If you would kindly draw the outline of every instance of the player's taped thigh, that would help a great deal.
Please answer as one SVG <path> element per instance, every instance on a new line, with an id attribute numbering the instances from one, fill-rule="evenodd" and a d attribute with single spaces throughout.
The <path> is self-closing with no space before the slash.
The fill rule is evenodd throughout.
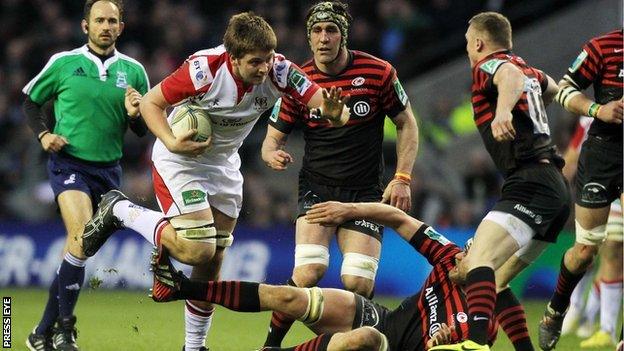
<path id="1" fill-rule="evenodd" d="M 308 326 L 312 326 L 321 319 L 324 307 L 324 299 L 322 289 L 318 287 L 313 287 L 311 288 L 304 288 L 308 298 L 308 302 L 307 306 L 306 311 L 298 320 L 307 325 Z"/>
<path id="2" fill-rule="evenodd" d="M 526 246 L 532 239 L 535 234 L 535 230 L 519 218 L 509 213 L 494 210 L 489 212 L 484 218 L 483 220 L 488 220 L 498 224 L 506 230 L 517 243 L 520 248 Z"/>
<path id="3" fill-rule="evenodd" d="M 606 238 L 607 234 L 606 229 L 607 225 L 601 225 L 590 229 L 586 229 L 581 226 L 579 222 L 575 220 L 576 238 L 576 242 L 580 244 L 593 246 L 601 244 Z"/>
<path id="4" fill-rule="evenodd" d="M 295 267 L 312 264 L 320 264 L 325 266 L 329 266 L 329 257 L 330 257 L 328 248 L 322 245 L 312 244 L 297 244 L 295 248 Z"/>
<path id="5" fill-rule="evenodd" d="M 216 235 L 216 246 L 219 247 L 224 248 L 229 247 L 232 245 L 234 238 L 231 232 L 226 230 L 217 230 Z"/>
<path id="6" fill-rule="evenodd" d="M 535 261 L 541 254 L 545 250 L 549 243 L 540 240 L 532 239 L 529 243 L 517 250 L 514 255 L 523 262 L 528 265 Z"/>
<path id="7" fill-rule="evenodd" d="M 341 276 L 348 275 L 362 277 L 374 281 L 375 279 L 379 263 L 379 259 L 371 256 L 353 252 L 346 252 L 343 256 L 343 260 L 341 270 Z"/>
<path id="8" fill-rule="evenodd" d="M 177 237 L 186 240 L 198 242 L 217 243 L 217 231 L 214 225 L 214 220 L 209 220 L 203 219 L 199 220 L 191 219 L 187 219 L 174 217 L 168 220 L 176 232 Z"/>

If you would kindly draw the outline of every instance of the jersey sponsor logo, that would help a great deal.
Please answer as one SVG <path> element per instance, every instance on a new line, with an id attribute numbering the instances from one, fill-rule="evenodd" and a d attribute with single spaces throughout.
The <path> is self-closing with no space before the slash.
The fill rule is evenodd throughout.
<path id="1" fill-rule="evenodd" d="M 359 101 L 353 105 L 352 111 L 358 116 L 362 117 L 367 115 L 370 111 L 370 106 L 367 102 L 363 101 Z"/>
<path id="2" fill-rule="evenodd" d="M 572 64 L 570 68 L 570 72 L 575 72 L 581 65 L 584 61 L 585 59 L 588 55 L 586 51 L 584 49 L 577 57 Z"/>
<path id="3" fill-rule="evenodd" d="M 431 227 L 429 227 L 425 230 L 424 234 L 428 236 L 430 239 L 438 242 L 443 245 L 447 245 L 451 242 L 441 234 Z"/>
<path id="4" fill-rule="evenodd" d="M 189 74 L 195 90 L 198 90 L 207 85 L 212 81 L 212 75 L 209 68 L 208 61 L 207 57 L 200 56 L 192 59 L 189 63 Z"/>
<path id="5" fill-rule="evenodd" d="M 493 75 L 496 71 L 502 64 L 506 62 L 506 61 L 498 59 L 491 59 L 481 64 L 479 68 L 483 71 L 491 75 Z"/>
<path id="6" fill-rule="evenodd" d="M 206 201 L 206 193 L 200 190 L 196 189 L 192 190 L 183 191 L 181 195 L 184 203 L 184 205 L 189 205 L 201 203 Z"/>
<path id="7" fill-rule="evenodd" d="M 394 89 L 400 102 L 401 102 L 405 107 L 408 101 L 408 97 L 400 82 L 398 78 L 393 82 Z"/>
<path id="8" fill-rule="evenodd" d="M 72 74 L 74 76 L 86 76 L 86 74 L 83 68 L 82 67 L 78 67 Z"/>
<path id="9" fill-rule="evenodd" d="M 466 313 L 462 312 L 458 312 L 460 313 L 457 313 L 456 318 L 459 323 L 466 323 L 468 321 L 468 317 Z"/>
<path id="10" fill-rule="evenodd" d="M 620 78 L 624 78 L 624 69 L 620 69 L 618 76 Z"/>
<path id="11" fill-rule="evenodd" d="M 312 85 L 311 81 L 302 73 L 295 69 L 290 69 L 288 76 L 288 84 L 293 88 L 301 95 L 303 96 L 305 93 Z"/>
<path id="12" fill-rule="evenodd" d="M 429 308 L 429 322 L 431 323 L 429 329 L 429 336 L 433 336 L 441 327 L 441 325 L 438 321 L 438 313 L 437 309 L 438 309 L 439 300 L 432 287 L 428 287 L 425 291 L 425 299 Z"/>
<path id="13" fill-rule="evenodd" d="M 351 84 L 356 87 L 361 86 L 364 84 L 365 80 L 365 78 L 361 77 L 357 77 L 352 80 Z"/>
<path id="14" fill-rule="evenodd" d="M 271 112 L 269 119 L 273 122 L 277 122 L 279 116 L 279 112 L 281 108 L 282 98 L 279 98 L 276 102 Z"/>
<path id="15" fill-rule="evenodd" d="M 117 71 L 116 74 L 117 75 L 116 80 L 116 86 L 123 89 L 126 89 L 128 85 L 127 80 L 127 73 L 122 71 Z"/>
<path id="16" fill-rule="evenodd" d="M 76 176 L 75 174 L 71 174 L 63 183 L 65 184 L 63 185 L 74 184 L 76 180 Z"/>
<path id="17" fill-rule="evenodd" d="M 253 118 L 250 118 L 245 120 L 241 117 L 242 118 L 222 118 L 220 121 L 216 122 L 217 125 L 223 127 L 236 127 L 245 125 L 254 121 L 258 118 L 257 117 Z"/>

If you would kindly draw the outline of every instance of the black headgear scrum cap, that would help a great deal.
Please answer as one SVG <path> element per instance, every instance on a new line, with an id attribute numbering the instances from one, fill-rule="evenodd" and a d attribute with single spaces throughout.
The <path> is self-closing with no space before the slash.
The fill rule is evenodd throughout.
<path id="1" fill-rule="evenodd" d="M 308 40 L 310 40 L 310 35 L 313 25 L 320 22 L 332 22 L 336 24 L 340 30 L 342 35 L 341 46 L 346 46 L 348 35 L 348 31 L 351 20 L 351 17 L 347 11 L 347 5 L 337 1 L 327 1 L 325 2 L 321 2 L 315 5 L 309 10 L 306 21 Z"/>

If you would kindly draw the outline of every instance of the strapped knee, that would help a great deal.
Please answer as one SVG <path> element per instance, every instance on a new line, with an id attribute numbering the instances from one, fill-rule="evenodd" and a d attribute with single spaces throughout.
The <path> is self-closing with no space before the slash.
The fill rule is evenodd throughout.
<path id="1" fill-rule="evenodd" d="M 327 247 L 321 245 L 311 244 L 300 244 L 296 245 L 295 252 L 295 267 L 312 264 L 320 264 L 325 266 L 329 266 L 329 251 Z"/>
<path id="2" fill-rule="evenodd" d="M 317 287 L 313 287 L 311 288 L 305 288 L 308 298 L 308 304 L 305 313 L 298 320 L 309 326 L 313 325 L 321 319 L 324 306 L 324 299 L 322 289 Z"/>
<path id="3" fill-rule="evenodd" d="M 216 245 L 219 247 L 224 248 L 229 247 L 232 245 L 234 238 L 231 232 L 223 230 L 218 230 L 216 233 Z"/>
<path id="4" fill-rule="evenodd" d="M 575 221 L 576 233 L 576 242 L 585 245 L 600 245 L 606 238 L 606 225 L 601 225 L 591 229 L 585 229 L 580 225 L 578 221 Z"/>
<path id="5" fill-rule="evenodd" d="M 217 232 L 214 226 L 214 220 L 199 220 L 179 218 L 174 217 L 169 220 L 170 224 L 172 225 L 176 232 L 177 237 L 186 240 L 202 242 L 216 243 L 217 239 Z"/>
<path id="6" fill-rule="evenodd" d="M 374 280 L 377 272 L 379 261 L 377 258 L 370 256 L 358 253 L 350 252 L 344 253 L 343 261 L 341 269 L 341 275 L 349 275 L 361 277 L 371 280 Z"/>

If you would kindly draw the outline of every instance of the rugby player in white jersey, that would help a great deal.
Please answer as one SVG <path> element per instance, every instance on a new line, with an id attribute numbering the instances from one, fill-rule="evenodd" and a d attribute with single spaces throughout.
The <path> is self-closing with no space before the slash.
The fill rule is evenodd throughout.
<path id="1" fill-rule="evenodd" d="M 241 208 L 243 179 L 240 170 L 239 148 L 261 114 L 272 107 L 279 97 L 286 93 L 311 108 L 320 108 L 320 115 L 338 128 L 348 121 L 348 109 L 344 106 L 350 96 L 341 97 L 342 89 L 322 89 L 308 78 L 302 71 L 283 56 L 275 53 L 276 39 L 274 32 L 266 21 L 253 13 L 241 13 L 231 18 L 224 37 L 224 44 L 215 48 L 200 51 L 190 56 L 181 67 L 148 92 L 141 102 L 141 112 L 149 128 L 158 139 L 153 148 L 153 178 L 155 193 L 162 212 L 153 211 L 133 204 L 119 191 L 111 192 L 104 195 L 96 213 L 85 229 L 83 244 L 86 256 L 93 255 L 116 229 L 126 227 L 137 231 L 151 243 L 162 249 L 161 254 L 169 254 L 179 261 L 194 266 L 191 277 L 207 281 L 217 279 L 226 246 L 232 245 L 232 233 Z M 212 120 L 212 137 L 204 142 L 193 141 L 194 130 L 174 137 L 170 126 L 172 113 L 167 121 L 164 114 L 168 106 L 190 104 L 206 111 Z M 186 301 L 185 314 L 186 329 L 185 350 L 204 350 L 206 334 L 210 326 L 213 306 L 203 301 Z"/>

